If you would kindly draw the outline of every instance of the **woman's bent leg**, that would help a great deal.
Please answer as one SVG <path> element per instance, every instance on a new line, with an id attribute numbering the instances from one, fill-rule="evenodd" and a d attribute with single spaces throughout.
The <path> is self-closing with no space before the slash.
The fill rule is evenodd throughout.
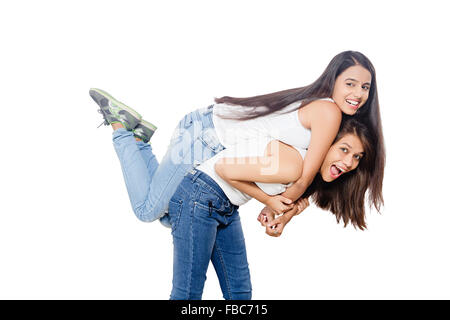
<path id="1" fill-rule="evenodd" d="M 121 166 L 126 186 L 133 209 L 143 201 L 147 196 L 152 178 L 149 173 L 156 170 L 158 163 L 155 158 L 146 163 L 137 144 L 132 132 L 122 128 L 114 131 L 113 134 L 113 141 L 116 152 L 120 161 Z M 150 166 L 150 171 L 148 168 Z"/>
<path id="2" fill-rule="evenodd" d="M 167 152 L 158 166 L 155 158 L 151 158 L 149 173 L 143 174 L 142 168 L 146 165 L 141 156 L 133 155 L 132 153 L 139 149 L 134 141 L 135 148 L 131 146 L 131 140 L 127 140 L 126 149 L 121 139 L 115 139 L 114 143 L 120 159 L 133 209 L 137 217 L 143 221 L 153 221 L 163 216 L 168 210 L 169 201 L 185 174 L 197 165 L 207 160 L 223 149 L 214 130 L 212 119 L 212 107 L 195 111 L 185 116 L 180 122 L 172 138 Z M 131 186 L 132 182 L 140 176 L 142 181 L 136 182 L 136 186 Z M 124 151 L 131 154 L 123 155 Z M 141 164 L 133 163 L 135 161 Z"/>

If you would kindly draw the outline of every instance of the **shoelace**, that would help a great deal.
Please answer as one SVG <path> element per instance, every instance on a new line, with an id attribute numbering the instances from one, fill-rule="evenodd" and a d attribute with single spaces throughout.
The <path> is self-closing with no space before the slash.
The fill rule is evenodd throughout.
<path id="1" fill-rule="evenodd" d="M 106 119 L 104 112 L 103 113 L 102 109 L 98 109 L 97 111 L 101 114 L 102 114 L 102 115 L 104 119 L 105 120 L 101 123 L 100 124 L 97 128 L 98 128 L 103 125 L 108 126 L 106 125 L 110 125 L 109 124 Z"/>

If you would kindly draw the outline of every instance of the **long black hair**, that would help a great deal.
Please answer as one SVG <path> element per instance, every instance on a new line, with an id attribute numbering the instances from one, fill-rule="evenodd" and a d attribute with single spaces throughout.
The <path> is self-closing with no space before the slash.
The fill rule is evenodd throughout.
<path id="1" fill-rule="evenodd" d="M 372 182 L 379 174 L 374 164 L 376 157 L 375 143 L 368 127 L 353 117 L 350 117 L 343 120 L 334 144 L 346 135 L 351 134 L 357 136 L 360 140 L 363 146 L 364 154 L 356 168 L 331 182 L 324 182 L 320 174 L 317 174 L 313 182 L 302 196 L 305 197 L 310 196 L 313 202 L 320 208 L 331 211 L 335 215 L 337 222 L 343 221 L 345 227 L 349 222 L 362 230 L 366 229 L 365 214 L 365 208 L 366 192 L 368 196 L 369 205 L 375 207 L 378 211 L 383 202 L 382 190 L 377 188 Z"/>

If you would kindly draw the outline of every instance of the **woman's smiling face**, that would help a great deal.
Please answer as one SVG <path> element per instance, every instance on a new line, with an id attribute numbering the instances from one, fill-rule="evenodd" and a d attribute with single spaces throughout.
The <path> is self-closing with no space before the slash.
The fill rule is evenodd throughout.
<path id="1" fill-rule="evenodd" d="M 364 155 L 364 151 L 362 143 L 358 136 L 351 134 L 346 134 L 331 146 L 320 169 L 320 173 L 324 181 L 331 182 L 343 174 L 353 170 L 359 165 L 359 162 Z"/>
<path id="2" fill-rule="evenodd" d="M 371 80 L 371 75 L 369 71 L 360 65 L 356 65 L 348 68 L 339 75 L 336 79 L 332 95 L 332 98 L 344 114 L 350 115 L 354 115 L 358 109 L 362 107 L 368 99 L 369 95 Z"/>

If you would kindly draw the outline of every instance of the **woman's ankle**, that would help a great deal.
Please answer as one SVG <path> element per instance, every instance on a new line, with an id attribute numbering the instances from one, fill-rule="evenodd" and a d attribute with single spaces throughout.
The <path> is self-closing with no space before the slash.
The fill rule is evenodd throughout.
<path id="1" fill-rule="evenodd" d="M 111 125 L 114 131 L 120 128 L 125 128 L 121 123 L 117 122 L 113 123 L 111 123 Z"/>

